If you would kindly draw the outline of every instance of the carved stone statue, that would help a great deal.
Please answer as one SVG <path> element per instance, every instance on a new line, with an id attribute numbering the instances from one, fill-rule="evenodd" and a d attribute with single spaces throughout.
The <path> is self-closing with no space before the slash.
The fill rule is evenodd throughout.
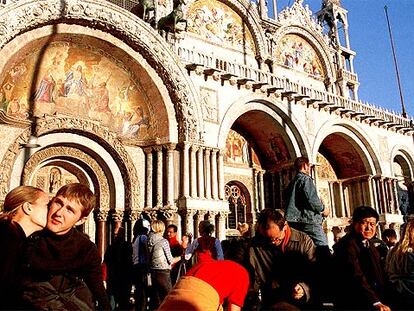
<path id="1" fill-rule="evenodd" d="M 49 181 L 49 192 L 52 193 L 56 193 L 57 191 L 61 186 L 62 176 L 61 171 L 57 168 L 55 167 L 50 170 Z"/>
<path id="2" fill-rule="evenodd" d="M 171 13 L 166 16 L 162 17 L 158 22 L 158 29 L 166 32 L 167 33 L 171 32 L 175 33 L 179 30 L 175 27 L 180 23 L 185 23 L 185 25 L 184 32 L 187 28 L 187 21 L 188 20 L 184 19 L 183 6 L 185 4 L 185 0 L 174 0 L 173 3 L 173 9 Z"/>
<path id="3" fill-rule="evenodd" d="M 155 0 L 139 0 L 139 2 L 136 6 L 131 9 L 131 12 L 139 17 L 145 21 L 149 23 L 154 19 L 155 7 Z M 151 16 L 151 11 L 153 14 L 152 18 Z"/>

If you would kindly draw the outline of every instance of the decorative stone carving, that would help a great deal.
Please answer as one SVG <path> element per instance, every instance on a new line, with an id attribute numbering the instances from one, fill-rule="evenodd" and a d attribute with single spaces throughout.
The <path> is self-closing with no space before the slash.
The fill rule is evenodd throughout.
<path id="1" fill-rule="evenodd" d="M 124 210 L 116 209 L 112 211 L 111 217 L 114 222 L 122 222 L 124 217 Z"/>
<path id="2" fill-rule="evenodd" d="M 106 222 L 108 217 L 109 211 L 110 210 L 95 210 L 94 212 L 96 221 L 99 222 Z"/>
<path id="3" fill-rule="evenodd" d="M 200 96 L 202 103 L 203 117 L 205 121 L 214 122 L 214 123 L 218 123 L 218 103 L 217 92 L 214 90 L 208 88 L 202 87 L 200 87 Z"/>
<path id="4" fill-rule="evenodd" d="M 53 0 L 27 0 L 17 2 L 8 9 L 0 11 L 0 49 L 17 36 L 25 31 L 48 24 L 64 22 L 93 25 L 97 29 L 107 32 L 127 42 L 145 58 L 165 83 L 172 101 L 175 105 L 176 114 L 179 121 L 179 136 L 181 140 L 197 141 L 199 137 L 199 125 L 201 114 L 199 106 L 197 106 L 196 93 L 191 87 L 192 83 L 185 71 L 179 65 L 167 44 L 162 40 L 151 27 L 140 19 L 134 18 L 122 8 L 107 1 L 85 0 L 67 0 L 63 2 L 57 2 Z"/>
<path id="5" fill-rule="evenodd" d="M 139 179 L 133 162 L 121 142 L 117 138 L 115 133 L 108 130 L 98 123 L 90 120 L 80 119 L 76 119 L 65 116 L 57 115 L 59 116 L 46 116 L 38 120 L 34 135 L 41 136 L 51 132 L 60 131 L 67 129 L 90 138 L 96 141 L 104 147 L 110 154 L 118 165 L 124 179 L 125 185 L 129 186 L 125 191 L 126 210 L 131 206 L 140 206 L 141 202 L 140 197 Z M 30 129 L 26 129 L 13 143 L 6 152 L 0 164 L 0 196 L 6 196 L 8 189 L 8 185 L 15 160 L 20 151 L 19 149 L 22 144 L 28 141 L 30 134 Z"/>
<path id="6" fill-rule="evenodd" d="M 61 147 L 50 147 L 39 151 L 32 155 L 25 165 L 24 167 L 22 179 L 24 184 L 28 184 L 28 182 L 38 166 L 43 162 L 56 157 L 64 155 L 67 157 L 73 158 L 81 161 L 87 165 L 83 168 L 91 177 L 96 176 L 96 183 L 95 188 L 97 193 L 96 194 L 99 199 L 99 209 L 110 209 L 109 202 L 110 201 L 109 194 L 109 187 L 107 179 L 104 172 L 98 163 L 91 157 L 82 151 L 76 148 L 60 146 Z"/>

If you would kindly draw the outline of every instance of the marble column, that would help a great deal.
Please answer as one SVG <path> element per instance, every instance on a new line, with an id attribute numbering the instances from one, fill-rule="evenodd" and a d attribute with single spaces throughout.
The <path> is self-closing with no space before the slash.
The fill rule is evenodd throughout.
<path id="1" fill-rule="evenodd" d="M 176 147 L 176 144 L 168 144 L 167 147 L 166 161 L 167 163 L 167 207 L 169 208 L 174 207 L 174 190 L 175 186 L 174 169 L 174 151 Z"/>
<path id="2" fill-rule="evenodd" d="M 369 203 L 372 208 L 376 209 L 375 198 L 375 196 L 372 185 L 372 176 L 368 176 L 367 181 L 368 190 L 369 196 Z"/>
<path id="3" fill-rule="evenodd" d="M 329 196 L 331 204 L 331 216 L 332 218 L 336 218 L 336 210 L 335 201 L 334 186 L 334 182 L 330 181 L 328 181 L 329 192 Z"/>
<path id="4" fill-rule="evenodd" d="M 343 191 L 343 187 L 342 182 L 339 181 L 338 183 L 339 199 L 340 208 L 342 216 L 343 217 L 347 217 L 348 215 L 345 208 L 344 195 Z"/>
<path id="5" fill-rule="evenodd" d="M 152 189 L 153 191 L 153 162 L 152 151 L 152 147 L 146 147 L 148 148 L 144 148 L 144 150 L 146 157 L 146 184 L 145 182 L 146 188 L 146 202 L 145 207 L 148 208 L 152 208 L 153 206 Z"/>
<path id="6" fill-rule="evenodd" d="M 133 229 L 139 216 L 140 212 L 137 210 L 131 210 L 129 214 L 128 215 L 129 224 L 127 230 L 126 229 L 127 241 L 130 242 L 131 242 L 133 237 Z"/>
<path id="7" fill-rule="evenodd" d="M 218 185 L 217 166 L 217 154 L 218 150 L 217 149 L 213 149 L 212 151 L 211 158 L 211 168 L 212 176 L 211 174 L 212 184 L 212 195 L 213 199 L 218 199 Z"/>
<path id="8" fill-rule="evenodd" d="M 253 205 L 254 211 L 260 211 L 259 191 L 258 175 L 258 171 L 257 168 L 253 168 L 253 199 L 254 197 Z"/>
<path id="9" fill-rule="evenodd" d="M 117 210 L 114 210 L 111 216 L 114 225 L 113 230 L 111 233 L 112 235 L 112 237 L 114 233 L 120 226 L 121 228 L 123 220 L 124 212 L 125 211 L 116 209 Z"/>
<path id="10" fill-rule="evenodd" d="M 195 215 L 195 220 L 194 218 L 195 223 L 193 224 L 194 226 L 194 238 L 198 238 L 200 235 L 199 236 L 198 226 L 201 221 L 202 220 L 204 219 L 204 215 L 205 211 L 199 210 L 198 211 Z"/>
<path id="11" fill-rule="evenodd" d="M 183 170 L 182 178 L 183 188 L 183 197 L 189 197 L 189 184 L 190 180 L 189 175 L 189 145 L 186 143 L 184 143 L 182 148 Z"/>
<path id="12" fill-rule="evenodd" d="M 99 254 L 102 259 L 104 255 L 106 250 L 106 223 L 109 212 L 108 210 L 97 210 L 99 211 L 95 211 L 95 217 L 97 230 L 96 231 L 96 243 Z"/>
<path id="13" fill-rule="evenodd" d="M 157 174 L 156 193 L 156 205 L 159 209 L 163 207 L 163 147 L 161 146 L 155 146 L 154 149 L 156 151 L 157 159 L 157 169 L 156 176 Z"/>
<path id="14" fill-rule="evenodd" d="M 187 210 L 182 214 L 184 218 L 184 223 L 183 234 L 186 234 L 191 233 L 195 238 L 194 225 L 194 211 L 192 210 Z"/>
<path id="15" fill-rule="evenodd" d="M 219 240 L 223 240 L 226 239 L 226 214 L 222 212 L 219 213 L 218 224 L 217 237 Z"/>
<path id="16" fill-rule="evenodd" d="M 206 188 L 206 197 L 207 199 L 211 199 L 211 162 L 210 160 L 211 148 L 206 148 L 205 151 L 205 174 L 206 178 L 205 182 Z"/>
<path id="17" fill-rule="evenodd" d="M 259 199 L 260 205 L 260 210 L 263 210 L 265 207 L 265 200 L 264 183 L 264 171 L 259 171 L 258 175 L 259 181 L 259 188 L 260 192 Z"/>
<path id="18" fill-rule="evenodd" d="M 190 156 L 190 180 L 191 178 L 190 189 L 191 197 L 196 199 L 197 195 L 197 163 L 196 154 L 199 147 L 195 145 L 191 145 Z"/>
<path id="19" fill-rule="evenodd" d="M 198 155 L 197 164 L 198 184 L 198 195 L 200 198 L 204 198 L 205 197 L 204 178 L 204 147 L 200 147 L 197 154 Z"/>
<path id="20" fill-rule="evenodd" d="M 224 187 L 225 187 L 224 182 L 224 150 L 219 150 L 218 155 L 218 197 L 221 201 L 222 200 L 225 198 Z"/>

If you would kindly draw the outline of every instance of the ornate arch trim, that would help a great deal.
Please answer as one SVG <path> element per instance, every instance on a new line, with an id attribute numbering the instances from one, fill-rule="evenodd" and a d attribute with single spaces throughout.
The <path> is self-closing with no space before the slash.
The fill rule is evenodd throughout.
<path id="1" fill-rule="evenodd" d="M 124 184 L 128 186 L 125 190 L 125 209 L 131 209 L 136 206 L 140 206 L 140 189 L 137 172 L 132 160 L 122 144 L 117 137 L 115 133 L 110 131 L 98 123 L 90 120 L 76 119 L 64 116 L 46 116 L 42 119 L 39 119 L 36 125 L 35 134 L 39 137 L 50 133 L 59 132 L 63 133 L 69 130 L 80 135 L 91 138 L 96 141 L 107 150 L 117 164 L 124 180 Z M 5 196 L 7 193 L 13 166 L 20 151 L 21 145 L 27 142 L 32 131 L 28 127 L 24 132 L 17 137 L 7 150 L 0 164 L 0 195 Z"/>
<path id="2" fill-rule="evenodd" d="M 81 165 L 92 179 L 95 184 L 95 191 L 99 199 L 99 204 L 98 209 L 106 210 L 110 210 L 110 190 L 106 175 L 99 164 L 90 156 L 84 152 L 76 148 L 63 146 L 58 146 L 56 147 L 48 147 L 33 154 L 26 163 L 23 170 L 23 175 L 22 179 L 24 184 L 28 184 L 31 178 L 35 172 L 37 167 L 47 160 L 67 158 L 78 161 L 87 165 Z"/>
<path id="3" fill-rule="evenodd" d="M 410 178 L 413 179 L 414 169 L 414 155 L 412 151 L 410 150 L 405 146 L 401 145 L 396 145 L 398 146 L 394 146 L 391 152 L 390 162 L 391 166 L 391 173 L 394 174 L 393 165 L 394 160 L 397 155 L 401 155 L 407 163 L 409 166 L 410 174 Z"/>
<path id="4" fill-rule="evenodd" d="M 360 154 L 361 158 L 366 161 L 365 163 L 367 171 L 368 170 L 373 174 L 382 174 L 382 170 L 379 159 L 378 153 L 373 146 L 375 146 L 369 138 L 368 134 L 364 132 L 361 128 L 357 128 L 356 125 L 349 122 L 338 122 L 338 120 L 333 120 L 327 122 L 320 128 L 316 134 L 313 144 L 312 152 L 309 158 L 315 164 L 318 151 L 323 141 L 328 135 L 336 133 L 341 133 L 349 137 L 356 145 L 360 150 L 364 154 Z"/>
<path id="5" fill-rule="evenodd" d="M 314 34 L 310 32 L 306 29 L 301 26 L 297 25 L 288 25 L 282 27 L 275 32 L 274 39 L 277 46 L 285 35 L 292 34 L 297 35 L 305 39 L 315 50 L 323 65 L 326 72 L 327 78 L 331 81 L 335 81 L 335 69 L 334 69 L 330 54 L 328 52 L 330 49 L 327 43 L 326 44 L 326 39 L 319 34 Z"/>
<path id="6" fill-rule="evenodd" d="M 167 44 L 154 29 L 131 13 L 118 6 L 107 1 L 89 0 L 66 0 L 62 1 L 50 0 L 23 0 L 10 5 L 0 11 L 0 49 L 19 35 L 27 31 L 46 25 L 64 23 L 90 26 L 112 34 L 126 43 L 141 54 L 155 70 L 166 86 L 169 94 L 174 105 L 178 122 L 178 135 L 180 141 L 199 141 L 203 124 L 202 113 L 197 98 L 197 93 L 183 66 Z"/>

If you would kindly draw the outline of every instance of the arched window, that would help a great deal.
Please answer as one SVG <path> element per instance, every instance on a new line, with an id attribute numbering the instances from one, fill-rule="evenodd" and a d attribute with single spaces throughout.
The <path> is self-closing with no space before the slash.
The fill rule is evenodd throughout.
<path id="1" fill-rule="evenodd" d="M 230 214 L 229 215 L 226 222 L 226 229 L 237 229 L 238 222 L 243 223 L 247 221 L 246 217 L 246 213 L 247 207 L 246 198 L 241 189 L 238 185 L 235 184 L 231 185 L 225 185 L 225 196 L 229 203 Z"/>

